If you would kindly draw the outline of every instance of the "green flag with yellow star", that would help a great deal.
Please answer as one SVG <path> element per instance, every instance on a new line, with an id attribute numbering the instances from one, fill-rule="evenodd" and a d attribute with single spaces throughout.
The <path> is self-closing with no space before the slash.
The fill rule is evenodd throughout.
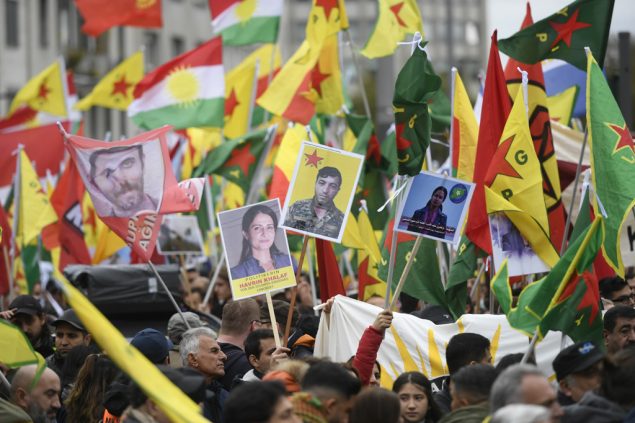
<path id="1" fill-rule="evenodd" d="M 621 256 L 620 243 L 621 230 L 627 215 L 635 205 L 635 149 L 630 131 L 613 96 L 602 71 L 591 54 L 589 54 L 587 72 L 587 110 L 588 140 L 591 152 L 592 182 L 597 196 L 592 197 L 596 216 L 605 215 L 603 222 L 604 238 L 602 249 L 604 257 L 608 263 L 620 276 L 624 277 L 624 267 Z"/>
<path id="2" fill-rule="evenodd" d="M 498 44 L 500 51 L 523 63 L 532 64 L 537 63 L 545 59 L 561 59 L 584 71 L 586 63 L 584 47 L 589 47 L 593 53 L 602 63 L 604 59 L 614 4 L 614 0 L 577 0 L 561 9 L 552 15 L 525 28 L 508 38 L 499 40 Z"/>

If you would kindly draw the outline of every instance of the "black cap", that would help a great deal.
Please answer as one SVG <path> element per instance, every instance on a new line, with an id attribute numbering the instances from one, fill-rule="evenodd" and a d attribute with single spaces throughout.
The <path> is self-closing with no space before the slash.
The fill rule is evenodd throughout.
<path id="1" fill-rule="evenodd" d="M 9 310 L 16 309 L 16 314 L 25 314 L 34 315 L 43 313 L 43 309 L 41 305 L 37 299 L 30 295 L 19 295 L 13 300 L 9 306 Z"/>
<path id="2" fill-rule="evenodd" d="M 83 324 L 76 314 L 73 309 L 68 309 L 64 311 L 61 317 L 60 317 L 51 324 L 54 326 L 56 326 L 61 323 L 65 323 L 70 325 L 77 329 L 82 331 L 87 332 Z"/>
<path id="3" fill-rule="evenodd" d="M 422 319 L 428 320 L 432 322 L 437 325 L 445 324 L 454 323 L 454 320 L 449 312 L 442 306 L 433 304 L 428 304 L 430 305 L 425 306 L 423 310 L 412 312 L 411 314 Z"/>
<path id="4" fill-rule="evenodd" d="M 571 374 L 582 372 L 604 358 L 604 352 L 592 342 L 588 341 L 583 341 L 574 344 L 562 350 L 556 357 L 553 362 L 553 368 L 556 374 L 558 382 Z"/>

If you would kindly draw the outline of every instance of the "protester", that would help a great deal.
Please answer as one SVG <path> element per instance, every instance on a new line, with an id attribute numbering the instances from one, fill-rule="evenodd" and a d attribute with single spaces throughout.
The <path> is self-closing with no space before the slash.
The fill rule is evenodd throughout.
<path id="1" fill-rule="evenodd" d="M 198 315 L 192 312 L 185 312 L 179 313 L 177 312 L 172 315 L 168 321 L 167 328 L 167 335 L 172 344 L 169 353 L 169 362 L 171 367 L 176 368 L 182 367 L 182 363 L 180 357 L 180 350 L 179 346 L 181 342 L 184 333 L 189 329 L 183 320 L 183 316 L 191 329 L 205 326 L 204 322 L 202 322 Z"/>
<path id="2" fill-rule="evenodd" d="M 363 386 L 379 386 L 380 372 L 380 367 L 377 362 L 377 353 L 383 340 L 386 331 L 392 323 L 393 315 L 389 309 L 381 311 L 377 316 L 373 324 L 364 331 L 358 345 L 357 351 L 352 361 L 352 365 L 356 368 L 359 373 L 360 380 Z"/>
<path id="3" fill-rule="evenodd" d="M 612 304 L 632 307 L 635 306 L 635 294 L 632 292 L 631 288 L 625 280 L 618 276 L 614 276 L 610 277 L 604 278 L 599 281 L 600 296 L 604 299 L 611 301 Z"/>
<path id="4" fill-rule="evenodd" d="M 377 387 L 364 390 L 357 398 L 350 413 L 350 423 L 399 423 L 401 414 L 399 397 L 394 393 Z"/>
<path id="5" fill-rule="evenodd" d="M 162 333 L 155 329 L 147 328 L 138 332 L 129 343 L 136 348 L 149 360 L 154 364 L 169 364 L 169 352 L 172 346 L 171 343 Z"/>
<path id="6" fill-rule="evenodd" d="M 0 317 L 8 320 L 24 332 L 34 349 L 44 357 L 52 355 L 54 351 L 54 342 L 48 325 L 46 315 L 39 301 L 34 297 L 30 295 L 19 295 L 11 302 L 7 311 L 0 312 Z"/>
<path id="7" fill-rule="evenodd" d="M 405 423 L 435 423 L 439 421 L 442 416 L 442 414 L 436 403 L 432 398 L 431 382 L 422 373 L 416 372 L 407 372 L 400 375 L 394 382 L 392 389 L 398 396 L 401 404 L 401 417 Z"/>
<path id="8" fill-rule="evenodd" d="M 524 364 L 518 364 L 509 367 L 500 374 L 492 387 L 490 397 L 490 413 L 493 414 L 500 409 L 509 404 L 531 404 L 544 406 L 549 409 L 552 422 L 559 422 L 563 413 L 562 409 L 558 403 L 555 390 L 549 382 L 546 376 L 536 367 Z"/>
<path id="9" fill-rule="evenodd" d="M 301 389 L 300 385 L 304 377 L 310 366 L 309 364 L 304 361 L 291 359 L 289 360 L 285 360 L 277 364 L 275 369 L 268 372 L 262 379 L 264 381 L 279 381 L 283 383 L 288 394 L 299 392 Z"/>
<path id="10" fill-rule="evenodd" d="M 242 384 L 232 391 L 225 404 L 224 415 L 224 419 L 225 423 L 302 423 L 301 419 L 295 415 L 291 401 L 287 398 L 284 386 L 278 382 L 255 382 L 251 382 Z"/>
<path id="11" fill-rule="evenodd" d="M 18 369 L 11 383 L 11 402 L 19 407 L 27 413 L 34 422 L 49 423 L 54 423 L 56 420 L 56 414 L 61 405 L 59 399 L 61 388 L 60 380 L 57 374 L 52 370 L 45 368 L 34 387 L 33 384 L 34 380 L 38 374 L 37 365 L 27 365 Z"/>
<path id="12" fill-rule="evenodd" d="M 196 370 L 204 376 L 209 394 L 204 403 L 203 413 L 205 417 L 211 420 L 215 423 L 222 423 L 223 405 L 228 395 L 228 391 L 224 389 L 222 385 L 219 381 L 225 374 L 224 365 L 227 357 L 218 344 L 211 329 L 204 327 L 189 330 L 184 334 L 181 343 L 181 356 L 183 364 Z"/>
<path id="13" fill-rule="evenodd" d="M 450 390 L 452 397 L 451 407 L 452 411 L 444 416 L 440 423 L 481 423 L 489 414 L 488 400 L 491 389 L 498 374 L 496 370 L 491 365 L 485 364 L 476 364 L 463 367 L 453 375 L 450 384 Z"/>
<path id="14" fill-rule="evenodd" d="M 59 319 L 55 320 L 52 324 L 55 328 L 55 353 L 47 357 L 46 362 L 47 366 L 53 370 L 60 376 L 66 356 L 71 349 L 76 346 L 83 345 L 88 346 L 91 342 L 91 336 L 85 328 L 83 324 L 76 314 L 74 310 L 68 308 Z"/>
<path id="15" fill-rule="evenodd" d="M 222 318 L 223 311 L 226 304 L 231 301 L 232 297 L 231 289 L 229 283 L 229 277 L 226 269 L 223 267 L 219 272 L 215 281 L 208 303 L 201 306 L 203 311 L 213 315 L 220 319 Z"/>
<path id="16" fill-rule="evenodd" d="M 271 329 L 257 329 L 248 335 L 244 345 L 245 353 L 250 364 L 253 368 L 246 373 L 241 380 L 245 381 L 257 381 L 262 379 L 269 369 L 271 365 L 272 355 L 276 349 L 274 334 Z"/>
<path id="17" fill-rule="evenodd" d="M 80 346 L 73 347 L 66 356 L 60 377 L 62 390 L 61 397 L 63 403 L 67 398 L 75 384 L 79 372 L 89 355 L 94 354 L 98 354 L 99 350 L 96 346 L 92 345 L 87 346 L 83 345 L 78 345 Z"/>
<path id="18" fill-rule="evenodd" d="M 635 345 L 635 309 L 628 306 L 615 306 L 607 311 L 604 316 L 604 326 L 603 335 L 608 354 L 614 354 L 628 345 Z"/>
<path id="19" fill-rule="evenodd" d="M 559 386 L 558 393 L 558 400 L 561 405 L 570 405 L 580 401 L 583 396 L 586 392 L 593 391 L 599 387 L 601 382 L 601 377 L 602 361 L 604 357 L 604 353 L 593 342 L 578 342 L 562 350 L 556 357 L 553 362 L 553 366 Z"/>
<path id="20" fill-rule="evenodd" d="M 474 333 L 460 333 L 453 336 L 448 343 L 446 350 L 446 360 L 449 372 L 449 377 L 443 380 L 441 389 L 434 394 L 434 400 L 443 414 L 449 413 L 451 409 L 452 397 L 450 392 L 449 383 L 454 373 L 464 366 L 481 363 L 482 364 L 490 364 L 491 360 L 490 347 L 490 341 L 481 335 Z"/>
<path id="21" fill-rule="evenodd" d="M 524 404 L 510 404 L 499 409 L 491 418 L 490 423 L 550 423 L 551 417 L 549 410 L 543 406 Z"/>

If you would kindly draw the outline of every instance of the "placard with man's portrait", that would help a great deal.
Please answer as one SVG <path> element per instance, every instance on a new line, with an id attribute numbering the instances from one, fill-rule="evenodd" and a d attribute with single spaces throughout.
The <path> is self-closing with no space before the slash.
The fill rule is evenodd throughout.
<path id="1" fill-rule="evenodd" d="M 304 141 L 301 147 L 285 202 L 285 207 L 282 213 L 281 226 L 295 232 L 340 243 L 364 161 L 364 156 Z"/>

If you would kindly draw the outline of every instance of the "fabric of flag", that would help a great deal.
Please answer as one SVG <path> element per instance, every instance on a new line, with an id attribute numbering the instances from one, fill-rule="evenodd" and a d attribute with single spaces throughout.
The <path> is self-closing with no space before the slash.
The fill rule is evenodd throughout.
<path id="1" fill-rule="evenodd" d="M 408 34 L 413 34 L 417 32 L 423 33 L 421 15 L 416 0 L 378 0 L 378 18 L 374 29 L 361 53 L 363 55 L 370 59 L 387 56 L 393 54 L 397 47 L 399 42 L 403 41 Z"/>
<path id="2" fill-rule="evenodd" d="M 543 180 L 540 169 L 540 163 L 534 150 L 528 123 L 522 88 L 518 93 L 501 137 L 500 143 L 491 160 L 485 180 L 485 194 L 488 213 L 504 212 L 528 242 L 536 254 L 550 267 L 554 266 L 559 256 L 549 238 L 549 222 L 544 200 L 542 200 Z"/>
<path id="3" fill-rule="evenodd" d="M 117 252 L 126 246 L 125 242 L 111 229 L 98 218 L 97 228 L 98 226 L 97 237 L 97 243 L 91 260 L 93 264 L 99 264 L 112 256 Z"/>
<path id="4" fill-rule="evenodd" d="M 604 59 L 614 4 L 614 0 L 576 0 L 558 11 L 552 15 L 525 28 L 508 38 L 499 41 L 500 50 L 511 57 L 523 63 L 533 64 L 545 59 L 552 58 L 564 60 L 580 69 L 586 69 L 586 59 L 584 47 L 589 47 L 593 53 L 602 63 Z"/>
<path id="5" fill-rule="evenodd" d="M 574 108 L 580 91 L 577 86 L 572 86 L 563 91 L 552 96 L 547 97 L 547 105 L 549 110 L 550 118 L 555 121 L 562 123 L 564 125 L 569 125 L 574 112 Z"/>
<path id="6" fill-rule="evenodd" d="M 312 88 L 307 95 L 308 98 L 314 101 L 316 113 L 327 114 L 333 115 L 340 111 L 344 101 L 341 70 L 340 69 L 340 59 L 338 38 L 335 34 L 325 39 L 317 62 L 311 73 L 311 80 Z"/>
<path id="7" fill-rule="evenodd" d="M 136 86 L 134 92 L 134 100 L 128 108 L 128 115 L 140 128 L 153 129 L 168 124 L 177 129 L 192 127 L 220 127 L 223 123 L 225 94 L 222 55 L 222 41 L 219 37 L 208 41 L 164 64 L 145 76 Z"/>
<path id="8" fill-rule="evenodd" d="M 393 124 L 387 131 L 386 136 L 384 140 L 381 144 L 381 152 L 382 156 L 387 160 L 387 166 L 384 170 L 387 177 L 391 179 L 397 174 L 398 170 L 398 152 L 397 147 L 395 126 Z"/>
<path id="9" fill-rule="evenodd" d="M 435 74 L 424 50 L 425 43 L 420 43 L 415 49 L 411 56 L 400 71 L 396 81 L 393 102 L 395 121 L 397 154 L 398 158 L 398 173 L 402 175 L 415 176 L 421 171 L 426 151 L 430 143 L 431 131 L 431 119 L 427 104 L 441 87 L 441 78 Z"/>
<path id="10" fill-rule="evenodd" d="M 474 169 L 478 137 L 478 124 L 466 90 L 458 71 L 453 71 L 452 120 L 450 135 L 451 144 L 452 176 L 467 181 L 473 181 Z"/>
<path id="11" fill-rule="evenodd" d="M 621 256 L 620 241 L 621 230 L 627 215 L 635 205 L 635 186 L 632 182 L 635 178 L 635 149 L 631 133 L 613 96 L 602 71 L 591 55 L 589 54 L 587 70 L 587 115 L 588 137 L 591 153 L 592 181 L 597 197 L 592 197 L 596 217 L 601 215 L 603 210 L 608 214 L 603 221 L 604 239 L 602 246 L 603 255 L 607 262 L 620 276 L 624 278 L 624 267 Z"/>
<path id="12" fill-rule="evenodd" d="M 477 264 L 477 260 L 481 251 L 463 234 L 458 245 L 457 252 L 457 256 L 450 266 L 449 270 L 448 281 L 445 289 L 447 298 L 450 305 L 450 310 L 456 320 L 464 312 L 467 301 L 467 280 L 476 277 Z"/>
<path id="13" fill-rule="evenodd" d="M 200 163 L 210 150 L 219 146 L 223 142 L 221 128 L 188 128 L 186 131 L 187 145 L 183 154 L 183 162 L 181 170 L 181 179 L 186 179 L 191 177 L 194 170 Z"/>
<path id="14" fill-rule="evenodd" d="M 0 120 L 0 133 L 4 132 L 8 132 L 16 130 L 26 129 L 33 125 L 38 114 L 37 110 L 33 109 L 28 106 L 20 106 L 10 115 Z"/>
<path id="15" fill-rule="evenodd" d="M 383 282 L 379 277 L 377 272 L 379 263 L 381 262 L 381 251 L 379 248 L 377 237 L 375 235 L 373 227 L 366 211 L 363 209 L 359 212 L 357 220 L 360 236 L 365 246 L 364 250 L 358 250 L 358 261 L 359 265 L 358 278 L 358 298 L 363 301 L 367 298 L 365 295 L 365 288 L 369 285 L 377 284 Z M 384 294 L 385 292 L 385 282 L 384 285 Z"/>
<path id="16" fill-rule="evenodd" d="M 104 76 L 95 86 L 89 94 L 76 104 L 75 108 L 79 110 L 86 110 L 93 106 L 100 106 L 120 110 L 126 110 L 132 101 L 134 88 L 142 80 L 144 73 L 144 59 L 142 51 L 138 51 L 123 61 Z"/>
<path id="17" fill-rule="evenodd" d="M 76 5 L 85 22 L 81 29 L 85 33 L 91 36 L 96 37 L 114 26 L 130 26 L 148 28 L 158 28 L 162 27 L 162 18 L 161 1 L 157 0 L 75 0 Z"/>
<path id="18" fill-rule="evenodd" d="M 566 90 L 573 87 L 577 87 L 579 93 L 574 105 L 573 114 L 574 117 L 580 117 L 585 116 L 586 110 L 586 69 L 582 70 L 561 60 L 555 60 L 542 61 L 546 92 L 548 96 L 553 96 Z"/>
<path id="19" fill-rule="evenodd" d="M 504 127 L 511 108 L 511 104 L 506 85 L 497 45 L 496 30 L 492 36 L 486 78 L 486 84 L 484 89 L 482 111 L 480 121 L 473 181 L 475 185 L 474 193 L 470 203 L 465 232 L 469 239 L 479 248 L 491 255 L 492 251 L 489 224 L 485 201 L 484 182 L 490 162 L 499 145 Z"/>
<path id="20" fill-rule="evenodd" d="M 267 44 L 261 47 L 249 55 L 237 66 L 225 75 L 225 121 L 223 129 L 225 137 L 234 138 L 243 135 L 249 131 L 250 119 L 249 112 L 254 113 L 255 101 L 266 89 L 270 75 L 280 69 L 281 57 L 278 45 Z M 256 124 L 251 120 L 252 127 Z M 254 98 L 254 89 L 256 90 Z"/>
<path id="21" fill-rule="evenodd" d="M 269 199 L 279 198 L 281 207 L 284 207 L 286 197 L 302 142 L 308 138 L 305 127 L 299 124 L 295 125 L 287 129 L 283 137 L 274 162 L 272 180 L 268 196 Z"/>
<path id="22" fill-rule="evenodd" d="M 542 175 L 544 200 L 548 215 L 549 223 L 549 236 L 553 244 L 559 249 L 564 235 L 565 215 L 564 205 L 561 200 L 561 193 L 560 178 L 558 172 L 558 166 L 551 133 L 550 114 L 547 103 L 547 97 L 544 86 L 544 78 L 541 64 L 523 65 L 511 57 L 505 68 L 505 75 L 510 96 L 514 99 L 521 86 L 521 76 L 518 67 L 527 72 L 528 81 L 527 94 L 526 98 L 528 109 L 530 134 L 534 144 L 534 148 L 540 164 L 540 171 Z M 527 2 L 526 14 L 521 27 L 525 28 L 533 24 L 530 6 Z"/>
<path id="23" fill-rule="evenodd" d="M 169 417 L 170 421 L 183 423 L 188 422 L 209 422 L 200 413 L 200 407 L 164 376 L 155 365 L 150 362 L 142 353 L 129 343 L 126 339 L 86 297 L 66 280 L 61 280 L 62 288 L 68 302 L 84 326 L 96 342 L 108 355 L 117 366 L 132 379 L 155 404 Z"/>
<path id="24" fill-rule="evenodd" d="M 348 19 L 344 3 L 344 0 L 312 0 L 312 6 L 307 20 L 306 33 L 306 40 L 314 46 L 319 46 L 327 38 L 335 34 L 341 30 L 347 29 L 349 25 Z"/>
<path id="25" fill-rule="evenodd" d="M 11 278 L 9 276 L 11 271 L 10 266 L 10 254 L 11 248 L 12 230 L 4 208 L 0 206 L 0 231 L 1 235 L 0 242 L 0 295 L 6 295 L 10 290 L 10 286 L 9 286 Z"/>
<path id="26" fill-rule="evenodd" d="M 283 0 L 255 0 L 251 1 L 231 0 L 209 0 L 209 7 L 211 12 L 214 35 L 222 35 L 224 45 L 245 45 L 259 43 L 277 43 L 280 21 L 283 9 Z"/>
<path id="27" fill-rule="evenodd" d="M 205 158 L 194 172 L 194 176 L 198 177 L 203 175 L 216 174 L 221 175 L 226 179 L 240 186 L 244 192 L 248 192 L 257 165 L 266 145 L 266 141 L 267 129 L 254 131 L 241 137 L 224 142 L 219 146 L 209 152 Z"/>
<path id="28" fill-rule="evenodd" d="M 29 80 L 26 85 L 17 92 L 11 103 L 9 110 L 9 116 L 20 106 L 27 105 L 32 109 L 63 117 L 68 115 L 66 100 L 65 75 L 63 69 L 63 65 L 60 61 L 56 61 L 38 74 Z"/>
<path id="29" fill-rule="evenodd" d="M 45 359 L 37 352 L 33 348 L 25 333 L 21 329 L 4 319 L 0 319 L 0 361 L 9 368 L 13 369 L 24 366 L 34 364 L 38 365 L 35 380 L 37 380 L 46 367 Z"/>
<path id="30" fill-rule="evenodd" d="M 173 213 L 194 211 L 198 209 L 204 184 L 204 178 L 190 179 L 178 183 L 172 171 L 167 144 L 166 135 L 170 128 L 164 127 L 122 141 L 108 142 L 72 135 L 67 136 L 66 145 L 90 196 L 96 212 L 105 223 L 124 240 L 141 259 L 149 260 L 153 253 L 163 215 Z"/>
<path id="31" fill-rule="evenodd" d="M 339 264 L 334 252 L 331 242 L 317 238 L 315 238 L 316 252 L 320 289 L 319 288 L 321 301 L 324 303 L 330 298 L 336 295 L 346 295 L 342 278 L 339 268 Z"/>

